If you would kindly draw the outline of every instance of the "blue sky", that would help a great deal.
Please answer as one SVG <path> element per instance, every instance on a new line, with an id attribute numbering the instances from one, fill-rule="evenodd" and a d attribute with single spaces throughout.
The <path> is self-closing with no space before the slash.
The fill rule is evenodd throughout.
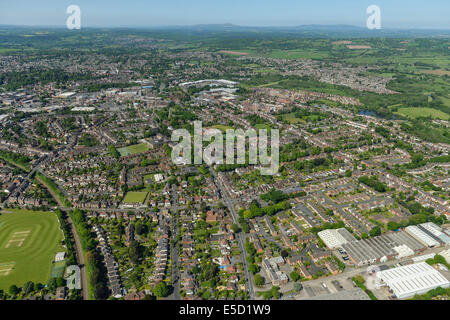
<path id="1" fill-rule="evenodd" d="M 57 0 L 0 0 L 0 24 L 31 25 L 55 25 L 64 26 L 67 18 L 66 9 L 69 5 L 74 4 L 80 6 L 82 14 L 82 27 L 103 26 L 107 27 L 122 26 L 154 26 L 177 25 L 214 24 L 229 23 L 248 26 L 291 26 L 307 24 L 346 24 L 360 26 L 365 26 L 367 17 L 366 9 L 369 5 L 376 4 L 381 8 L 382 22 L 382 28 L 431 28 L 450 29 L 450 0 L 328 0 L 177 0 Z"/>

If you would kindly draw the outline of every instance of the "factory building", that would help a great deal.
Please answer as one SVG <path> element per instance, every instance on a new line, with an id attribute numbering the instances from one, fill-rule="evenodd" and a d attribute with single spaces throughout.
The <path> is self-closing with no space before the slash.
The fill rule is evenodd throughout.
<path id="1" fill-rule="evenodd" d="M 340 248 L 344 244 L 350 242 L 356 241 L 356 239 L 348 230 L 344 228 L 339 228 L 341 229 L 329 229 L 318 232 L 318 235 L 322 240 L 328 248 L 333 249 Z"/>
<path id="2" fill-rule="evenodd" d="M 429 234 L 442 243 L 446 245 L 450 244 L 450 237 L 449 235 L 445 233 L 443 229 L 437 225 L 431 222 L 427 222 L 427 223 L 420 224 L 418 227 Z"/>
<path id="3" fill-rule="evenodd" d="M 353 263 L 360 266 L 380 262 L 384 262 L 391 259 L 404 257 L 419 253 L 426 249 L 425 245 L 416 240 L 405 231 L 401 231 L 394 233 L 389 233 L 374 237 L 344 244 L 342 246 Z"/>
<path id="4" fill-rule="evenodd" d="M 446 288 L 450 286 L 450 282 L 438 271 L 431 266 L 424 262 L 423 262 L 377 272 L 377 276 L 381 281 L 382 284 L 388 286 L 393 292 L 397 298 L 402 299 L 410 298 L 417 294 L 423 294 L 438 287 Z"/>
<path id="5" fill-rule="evenodd" d="M 428 247 L 435 247 L 440 245 L 440 242 L 433 235 L 428 232 L 423 228 L 420 228 L 420 226 L 409 226 L 405 228 L 405 231 L 412 236 L 417 240 L 424 244 Z"/>

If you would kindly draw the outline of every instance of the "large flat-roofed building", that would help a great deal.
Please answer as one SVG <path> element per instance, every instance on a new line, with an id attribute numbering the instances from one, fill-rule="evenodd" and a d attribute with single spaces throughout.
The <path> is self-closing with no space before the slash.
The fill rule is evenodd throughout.
<path id="1" fill-rule="evenodd" d="M 439 241 L 445 244 L 446 245 L 450 244 L 450 236 L 445 233 L 442 228 L 435 224 L 431 222 L 427 222 L 427 223 L 420 224 L 418 227 Z"/>
<path id="2" fill-rule="evenodd" d="M 339 228 L 341 229 L 329 229 L 322 231 L 321 230 L 318 234 L 319 236 L 328 248 L 333 249 L 340 248 L 344 244 L 348 243 L 349 242 L 356 241 L 356 239 L 348 230 L 344 228 Z"/>
<path id="3" fill-rule="evenodd" d="M 418 263 L 378 272 L 377 276 L 382 282 L 382 284 L 387 285 L 394 293 L 397 298 L 401 299 L 410 298 L 417 294 L 423 294 L 438 287 L 446 288 L 450 286 L 450 281 L 445 278 L 441 273 L 425 262 Z"/>
<path id="4" fill-rule="evenodd" d="M 435 239 L 432 235 L 417 226 L 409 226 L 405 228 L 405 231 L 417 240 L 429 247 L 435 247 L 440 245 L 440 242 Z"/>
<path id="5" fill-rule="evenodd" d="M 392 259 L 407 256 L 418 253 L 426 249 L 426 246 L 415 239 L 403 230 L 395 233 L 388 233 L 367 239 L 360 240 L 343 244 L 342 247 L 346 252 L 353 263 L 360 266 L 363 265 L 372 264 L 378 262 L 383 262 Z"/>

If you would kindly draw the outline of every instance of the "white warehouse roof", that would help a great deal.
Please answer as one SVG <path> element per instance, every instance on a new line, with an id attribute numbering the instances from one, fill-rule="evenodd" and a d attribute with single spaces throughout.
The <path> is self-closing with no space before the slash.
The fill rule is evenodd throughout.
<path id="1" fill-rule="evenodd" d="M 356 240 L 351 234 L 349 231 L 344 228 L 339 228 L 341 229 L 329 229 L 318 232 L 318 235 L 323 241 L 327 246 L 329 248 L 333 249 L 337 248 L 342 247 L 343 244 Z"/>
<path id="2" fill-rule="evenodd" d="M 450 282 L 441 273 L 425 262 L 418 263 L 377 272 L 377 277 L 381 279 L 389 288 L 393 290 L 395 295 L 400 299 L 409 298 L 417 294 L 422 294 L 438 287 L 446 288 L 450 286 Z"/>
<path id="3" fill-rule="evenodd" d="M 403 245 L 395 247 L 394 246 L 393 250 L 398 253 L 396 259 L 399 259 L 413 255 L 414 255 L 414 251 L 406 245 Z"/>
<path id="4" fill-rule="evenodd" d="M 448 249 L 441 252 L 440 251 L 440 255 L 444 257 L 446 259 L 447 263 L 450 263 L 450 248 Z"/>
<path id="5" fill-rule="evenodd" d="M 431 234 L 438 238 L 440 238 L 438 239 L 446 244 L 450 244 L 450 237 L 442 231 L 442 228 L 431 222 L 426 223 L 420 224 L 421 227 L 426 230 Z"/>
<path id="6" fill-rule="evenodd" d="M 439 242 L 434 239 L 430 236 L 421 230 L 416 226 L 407 226 L 405 230 L 412 236 L 429 247 L 439 246 Z"/>

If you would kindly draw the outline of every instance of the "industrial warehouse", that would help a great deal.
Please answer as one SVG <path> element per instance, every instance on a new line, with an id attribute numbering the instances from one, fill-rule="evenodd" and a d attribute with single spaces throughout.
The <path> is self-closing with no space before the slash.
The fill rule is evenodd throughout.
<path id="1" fill-rule="evenodd" d="M 416 226 L 409 226 L 404 230 L 385 234 L 368 239 L 356 240 L 346 229 L 328 230 L 322 231 L 318 233 L 319 236 L 330 249 L 343 248 L 351 261 L 358 266 L 367 265 L 394 259 L 399 259 L 421 253 L 428 248 L 444 246 L 450 243 L 450 236 L 441 228 L 433 223 L 426 223 Z"/>
<path id="2" fill-rule="evenodd" d="M 441 273 L 425 262 L 418 263 L 377 272 L 377 278 L 381 280 L 381 284 L 388 286 L 390 290 L 394 293 L 397 298 L 401 299 L 410 298 L 417 294 L 422 294 L 439 287 L 444 288 L 449 288 L 450 283 Z"/>

